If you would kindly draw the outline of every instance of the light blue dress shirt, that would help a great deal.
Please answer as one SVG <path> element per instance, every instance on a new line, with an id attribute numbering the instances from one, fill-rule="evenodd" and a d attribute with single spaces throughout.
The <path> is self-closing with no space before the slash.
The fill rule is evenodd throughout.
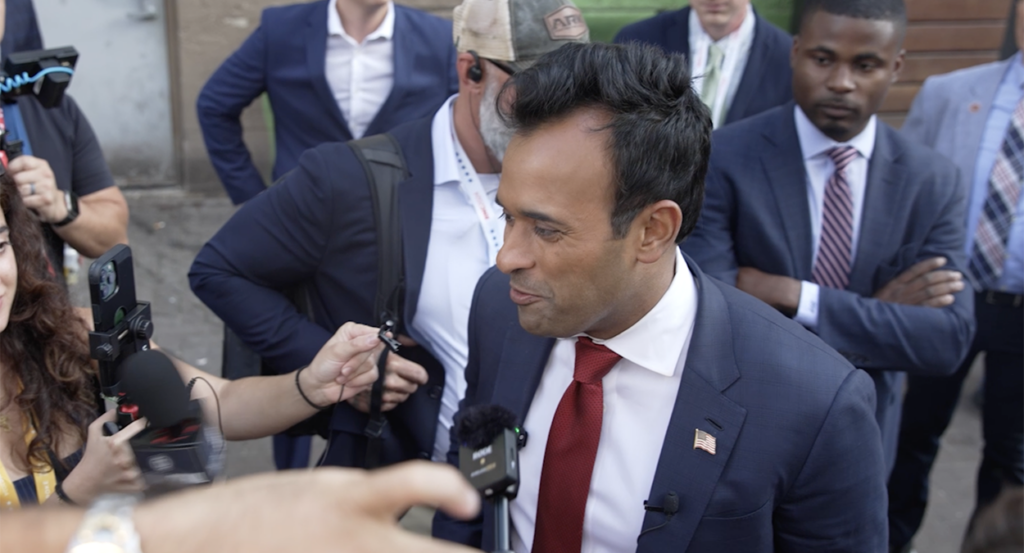
<path id="1" fill-rule="evenodd" d="M 1012 114 L 1024 94 L 1024 69 L 1020 52 L 1017 52 L 997 90 L 981 141 L 974 173 L 967 222 L 966 251 L 969 258 L 972 254 L 975 235 L 981 212 L 989 191 L 989 179 L 999 151 L 1004 141 Z M 1007 245 L 1007 256 L 1002 274 L 997 285 L 998 291 L 1017 294 L 1024 292 L 1024 194 L 1020 194 Z"/>

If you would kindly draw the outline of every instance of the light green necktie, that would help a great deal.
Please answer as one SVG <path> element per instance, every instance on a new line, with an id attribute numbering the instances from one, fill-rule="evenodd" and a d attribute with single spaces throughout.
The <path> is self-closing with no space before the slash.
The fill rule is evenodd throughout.
<path id="1" fill-rule="evenodd" d="M 713 110 L 722 71 L 721 67 L 724 54 L 722 48 L 715 44 L 710 44 L 708 51 L 708 59 L 704 75 L 701 94 L 701 99 L 709 108 Z"/>

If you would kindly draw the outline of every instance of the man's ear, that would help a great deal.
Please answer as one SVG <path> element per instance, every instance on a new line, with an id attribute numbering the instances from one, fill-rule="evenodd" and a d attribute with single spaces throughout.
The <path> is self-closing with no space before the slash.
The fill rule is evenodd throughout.
<path id="1" fill-rule="evenodd" d="M 464 52 L 460 52 L 457 57 L 457 70 L 459 82 L 459 88 L 460 92 L 473 93 L 482 93 L 485 87 L 486 79 L 482 77 L 478 82 L 471 79 L 469 75 L 471 68 L 475 66 L 477 62 L 471 54 Z M 481 59 L 480 64 L 480 71 L 486 71 L 483 61 Z"/>
<path id="2" fill-rule="evenodd" d="M 665 252 L 677 246 L 676 241 L 682 222 L 682 213 L 678 204 L 670 200 L 662 200 L 649 206 L 642 211 L 633 222 L 632 232 L 638 233 L 639 241 L 637 252 L 637 259 L 643 263 L 653 263 L 661 259 Z"/>

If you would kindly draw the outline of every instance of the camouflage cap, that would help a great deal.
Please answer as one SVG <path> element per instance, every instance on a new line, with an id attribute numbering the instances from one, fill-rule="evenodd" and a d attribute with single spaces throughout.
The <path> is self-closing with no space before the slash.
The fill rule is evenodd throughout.
<path id="1" fill-rule="evenodd" d="M 589 30 L 580 10 L 569 0 L 463 0 L 462 4 L 453 9 L 453 31 L 455 46 L 459 52 L 475 51 L 480 57 L 504 62 L 517 72 L 530 66 L 541 56 L 569 42 L 589 42 Z"/>

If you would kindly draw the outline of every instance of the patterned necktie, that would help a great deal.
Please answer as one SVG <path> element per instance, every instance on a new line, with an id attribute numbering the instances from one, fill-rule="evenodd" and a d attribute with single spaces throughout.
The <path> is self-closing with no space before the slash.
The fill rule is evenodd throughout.
<path id="1" fill-rule="evenodd" d="M 717 96 L 718 86 L 721 76 L 722 70 L 721 66 L 724 55 L 722 48 L 715 44 L 711 44 L 708 49 L 708 57 L 705 69 L 701 93 L 701 101 L 712 110 Z"/>
<path id="2" fill-rule="evenodd" d="M 1004 141 L 998 154 L 988 184 L 988 192 L 975 234 L 975 239 L 969 266 L 968 275 L 976 291 L 991 290 L 995 288 L 1002 273 L 1006 256 L 1006 246 L 1024 179 L 1024 98 L 1015 107 Z"/>
<path id="3" fill-rule="evenodd" d="M 601 431 L 604 407 L 602 379 L 621 357 L 604 346 L 596 344 L 588 337 L 580 337 L 577 342 L 574 378 L 562 397 L 553 418 L 545 452 L 539 491 L 536 528 L 532 551 L 536 553 L 572 553 L 581 551 L 585 508 Z"/>
<path id="4" fill-rule="evenodd" d="M 845 289 L 848 285 L 851 266 L 853 226 L 853 204 L 851 190 L 847 180 L 846 168 L 858 155 L 857 149 L 849 146 L 831 148 L 827 153 L 833 160 L 836 169 L 825 188 L 818 253 L 812 272 L 812 281 L 817 284 L 834 289 Z"/>

